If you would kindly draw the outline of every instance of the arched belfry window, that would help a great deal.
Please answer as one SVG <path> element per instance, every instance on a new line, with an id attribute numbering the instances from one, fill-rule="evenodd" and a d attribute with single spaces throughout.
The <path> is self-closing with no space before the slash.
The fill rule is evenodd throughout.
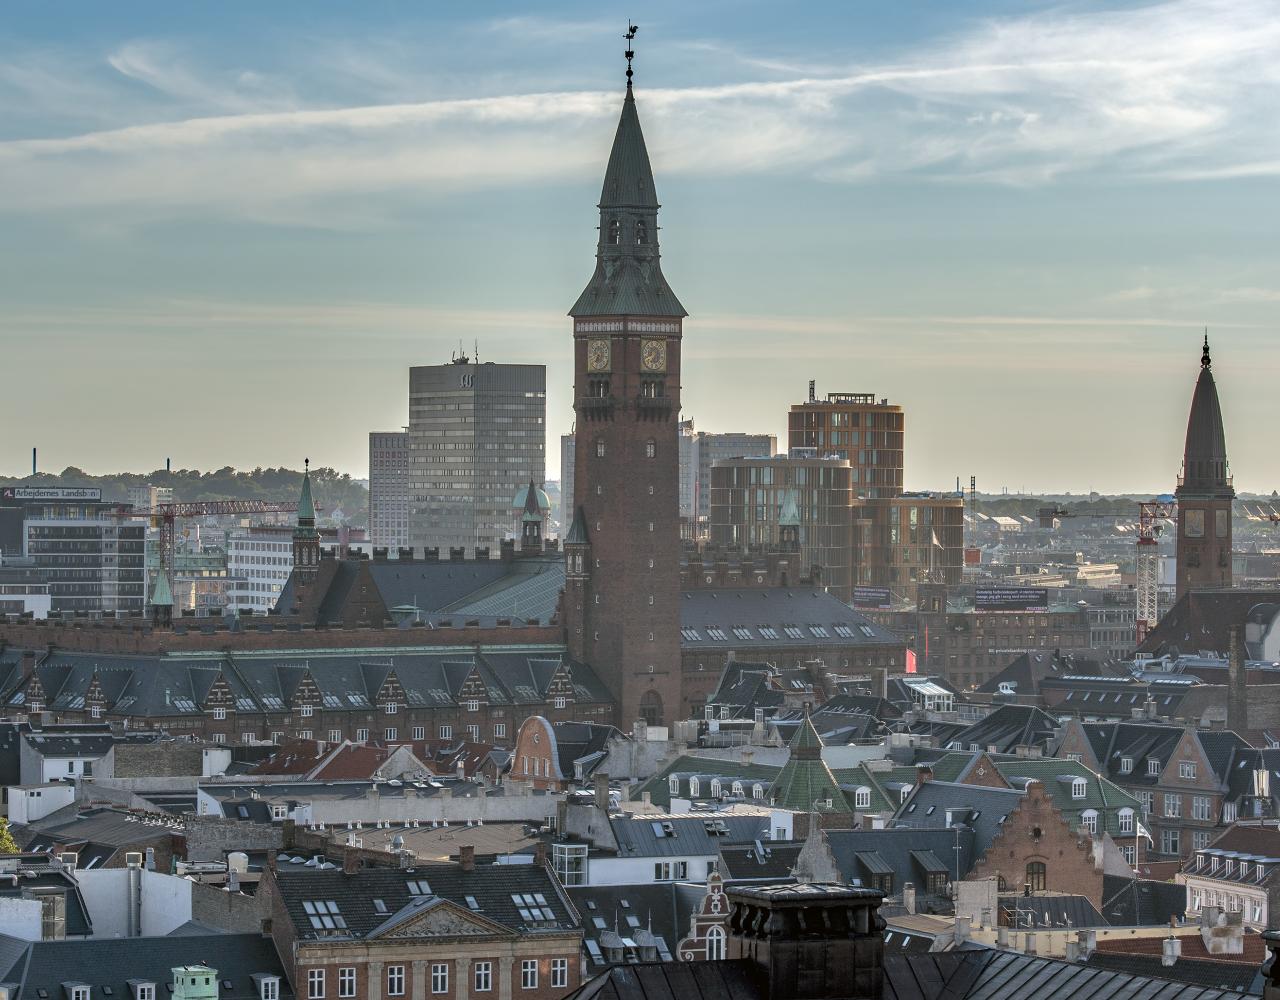
<path id="1" fill-rule="evenodd" d="M 616 219 L 610 219 L 607 225 L 607 243 L 611 245 L 620 245 L 620 222 Z"/>
<path id="2" fill-rule="evenodd" d="M 596 438 L 595 445 L 596 456 L 602 459 L 605 455 L 605 441 L 601 438 Z"/>
<path id="3" fill-rule="evenodd" d="M 647 245 L 649 241 L 648 227 L 647 222 L 643 220 L 639 220 L 636 224 L 635 233 L 635 243 L 640 246 Z"/>

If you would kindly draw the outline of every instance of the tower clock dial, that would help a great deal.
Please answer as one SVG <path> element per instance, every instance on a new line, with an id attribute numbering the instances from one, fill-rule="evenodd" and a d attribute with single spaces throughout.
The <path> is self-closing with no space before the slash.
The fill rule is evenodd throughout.
<path id="1" fill-rule="evenodd" d="M 610 368 L 610 342 L 606 339 L 596 339 L 589 341 L 587 351 L 587 367 L 590 372 L 607 372 Z"/>
<path id="2" fill-rule="evenodd" d="M 641 346 L 641 359 L 644 370 L 650 372 L 665 372 L 667 365 L 667 346 L 665 340 L 644 340 Z"/>

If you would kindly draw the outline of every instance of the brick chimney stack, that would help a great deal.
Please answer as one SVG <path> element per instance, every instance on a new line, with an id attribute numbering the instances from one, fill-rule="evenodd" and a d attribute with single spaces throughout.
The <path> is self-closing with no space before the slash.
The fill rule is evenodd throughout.
<path id="1" fill-rule="evenodd" d="M 475 870 L 475 849 L 474 845 L 462 845 L 460 848 L 460 864 L 463 872 L 471 872 Z"/>
<path id="2" fill-rule="evenodd" d="M 804 883 L 796 885 L 726 888 L 730 906 L 727 959 L 748 959 L 757 965 L 767 984 L 764 993 L 772 1000 L 879 1000 L 884 992 L 884 922 L 877 912 L 885 894 L 877 890 L 830 883 Z"/>
<path id="3" fill-rule="evenodd" d="M 343 873 L 346 875 L 356 875 L 360 870 L 361 866 L 360 857 L 357 849 L 351 846 L 346 846 L 343 853 Z"/>

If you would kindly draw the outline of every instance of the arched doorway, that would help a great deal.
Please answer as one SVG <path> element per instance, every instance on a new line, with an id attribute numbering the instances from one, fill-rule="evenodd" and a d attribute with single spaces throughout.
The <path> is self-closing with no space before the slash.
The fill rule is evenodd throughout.
<path id="1" fill-rule="evenodd" d="M 642 697 L 640 703 L 640 716 L 647 725 L 656 726 L 662 725 L 663 715 L 663 707 L 661 698 L 656 691 L 648 690 Z"/>

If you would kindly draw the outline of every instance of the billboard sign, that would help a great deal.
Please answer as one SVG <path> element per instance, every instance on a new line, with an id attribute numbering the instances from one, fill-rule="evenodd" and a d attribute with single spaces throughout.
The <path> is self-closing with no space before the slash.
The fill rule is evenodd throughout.
<path id="1" fill-rule="evenodd" d="M 10 486 L 0 488 L 0 499 L 22 501 L 100 501 L 102 497 L 101 488 L 37 487 L 15 487 Z"/>
<path id="2" fill-rule="evenodd" d="M 853 593 L 853 606 L 857 608 L 889 610 L 891 606 L 891 597 L 889 588 L 856 586 Z"/>
<path id="3" fill-rule="evenodd" d="M 975 588 L 975 607 L 977 611 L 1000 612 L 1012 612 L 1045 610 L 1048 606 L 1048 590 L 1043 588 L 986 586 Z"/>

